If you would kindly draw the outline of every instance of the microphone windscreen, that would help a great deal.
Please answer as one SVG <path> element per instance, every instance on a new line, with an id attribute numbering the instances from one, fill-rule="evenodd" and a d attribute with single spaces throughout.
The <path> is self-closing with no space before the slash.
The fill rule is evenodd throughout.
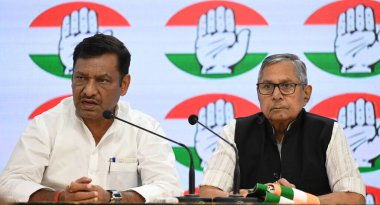
<path id="1" fill-rule="evenodd" d="M 114 116 L 113 112 L 110 110 L 105 110 L 103 113 L 103 117 L 107 119 L 112 119 Z"/>
<path id="2" fill-rule="evenodd" d="M 198 121 L 198 116 L 193 114 L 194 115 L 190 115 L 188 118 L 188 120 L 189 124 L 193 125 L 197 123 Z"/>

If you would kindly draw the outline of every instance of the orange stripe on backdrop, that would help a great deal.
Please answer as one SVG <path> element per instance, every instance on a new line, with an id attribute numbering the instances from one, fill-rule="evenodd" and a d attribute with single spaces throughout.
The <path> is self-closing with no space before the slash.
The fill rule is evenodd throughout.
<path id="1" fill-rule="evenodd" d="M 234 11 L 236 21 L 236 25 L 268 25 L 265 19 L 258 13 L 252 9 L 244 5 L 232 2 L 226 1 L 210 1 L 208 2 L 203 2 L 191 5 L 181 10 L 174 15 L 168 22 L 165 26 L 194 26 L 198 25 L 199 18 L 202 14 L 207 13 L 207 11 L 211 9 L 215 9 L 219 6 L 224 6 L 224 7 L 233 9 Z"/>
<path id="2" fill-rule="evenodd" d="M 64 99 L 73 95 L 70 94 L 68 95 L 66 95 L 55 98 L 48 101 L 44 103 L 37 108 L 32 112 L 28 118 L 30 120 L 37 116 L 38 115 L 54 107 L 58 104 Z"/>
<path id="3" fill-rule="evenodd" d="M 375 19 L 376 17 L 375 22 L 380 23 L 380 3 L 378 2 L 367 0 L 346 0 L 342 1 L 339 1 L 332 3 L 329 4 L 321 8 L 320 8 L 315 12 L 306 20 L 305 25 L 320 25 L 324 24 L 329 25 L 336 24 L 338 20 L 340 13 L 345 12 L 347 9 L 355 7 L 360 4 L 362 4 L 368 7 L 368 6 L 374 9 Z"/>
<path id="4" fill-rule="evenodd" d="M 30 27 L 61 27 L 62 23 L 64 17 L 72 12 L 72 11 L 82 9 L 80 8 L 86 7 L 97 12 L 98 18 L 98 22 L 99 26 L 130 26 L 129 22 L 120 14 L 114 10 L 108 7 L 99 4 L 87 2 L 75 2 L 71 3 L 66 3 L 55 6 L 47 10 L 35 18 L 30 25 Z"/>

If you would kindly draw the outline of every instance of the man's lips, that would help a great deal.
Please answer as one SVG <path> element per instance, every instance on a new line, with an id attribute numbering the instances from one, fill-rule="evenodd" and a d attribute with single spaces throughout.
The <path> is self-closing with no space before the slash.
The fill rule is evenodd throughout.
<path id="1" fill-rule="evenodd" d="M 81 99 L 80 101 L 82 109 L 88 110 L 92 110 L 99 105 L 99 102 L 93 99 Z"/>
<path id="2" fill-rule="evenodd" d="M 283 110 L 288 108 L 282 107 L 275 107 L 270 109 L 272 111 L 279 110 Z"/>

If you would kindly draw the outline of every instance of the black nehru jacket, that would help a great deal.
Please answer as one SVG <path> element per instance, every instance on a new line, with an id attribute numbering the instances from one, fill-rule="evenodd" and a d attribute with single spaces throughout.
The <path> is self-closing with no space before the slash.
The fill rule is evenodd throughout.
<path id="1" fill-rule="evenodd" d="M 239 163 L 241 171 L 241 188 L 245 189 L 254 187 L 255 183 L 267 183 L 274 182 L 281 177 L 286 179 L 291 183 L 295 184 L 296 188 L 315 195 L 319 195 L 331 193 L 325 165 L 326 159 L 326 151 L 330 141 L 334 124 L 334 120 L 313 114 L 309 113 L 302 109 L 299 115 L 285 134 L 282 144 L 281 155 L 281 159 L 278 151 L 277 144 L 272 126 L 262 113 L 258 113 L 254 115 L 236 119 L 235 140 L 240 158 Z"/>

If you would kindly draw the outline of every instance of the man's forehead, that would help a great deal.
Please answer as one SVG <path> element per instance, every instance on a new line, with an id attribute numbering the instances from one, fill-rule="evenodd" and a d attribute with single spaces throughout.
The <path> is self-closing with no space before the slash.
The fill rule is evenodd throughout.
<path id="1" fill-rule="evenodd" d="M 103 77 L 111 76 L 110 73 L 101 70 L 97 72 L 89 72 L 85 70 L 84 71 L 82 70 L 76 70 L 75 69 L 74 74 L 79 75 L 88 76 Z"/>
<path id="2" fill-rule="evenodd" d="M 265 71 L 261 77 L 261 81 L 264 82 L 293 82 L 298 80 L 298 79 L 297 75 L 293 72 L 283 73 L 265 73 Z"/>

